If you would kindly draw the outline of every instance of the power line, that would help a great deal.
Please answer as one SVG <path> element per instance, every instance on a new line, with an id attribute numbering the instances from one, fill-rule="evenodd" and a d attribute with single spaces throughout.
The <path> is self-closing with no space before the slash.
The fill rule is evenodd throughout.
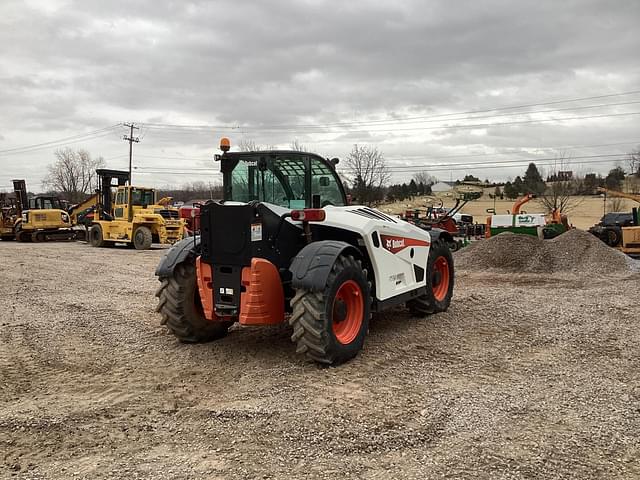
<path id="1" fill-rule="evenodd" d="M 456 158 L 477 157 L 504 155 L 511 155 L 521 153 L 523 154 L 530 153 L 522 151 L 527 149 L 546 150 L 581 149 L 604 147 L 608 146 L 631 145 L 640 144 L 640 140 L 611 143 L 580 145 L 558 145 L 554 146 L 550 145 L 525 147 L 503 147 L 513 149 L 519 148 L 521 150 L 501 152 L 464 154 L 445 155 L 415 154 L 385 155 L 385 159 L 395 159 L 400 160 L 414 158 L 424 158 L 427 156 L 431 159 Z M 137 154 L 137 158 L 142 158 L 166 160 L 177 160 L 212 161 L 213 153 L 207 157 L 178 156 L 162 155 Z M 122 158 L 127 155 L 120 155 L 108 158 L 106 160 Z"/>
<path id="2" fill-rule="evenodd" d="M 558 157 L 547 157 L 543 158 L 516 159 L 492 161 L 467 163 L 451 163 L 429 164 L 434 166 L 477 165 L 482 165 L 486 164 L 491 165 L 501 163 L 521 162 L 525 161 L 529 162 L 546 161 L 557 161 Z M 199 171 L 210 171 L 212 167 L 191 167 L 178 170 L 173 167 L 152 166 L 150 167 L 138 166 L 134 168 L 143 170 L 152 169 L 156 170 L 185 171 L 195 172 Z M 626 157 L 629 153 L 613 153 L 611 154 L 588 155 L 584 156 L 572 156 L 571 159 L 588 159 L 614 157 Z M 403 165 L 401 166 L 395 166 L 392 168 L 415 168 L 415 165 Z M 432 158 L 427 155 L 423 156 L 423 158 Z"/>
<path id="3" fill-rule="evenodd" d="M 114 125 L 89 132 L 46 142 L 10 148 L 11 149 L 0 150 L 0 155 L 20 153 L 24 153 L 36 150 L 54 147 L 55 146 L 61 146 L 72 143 L 76 143 L 85 139 L 102 137 L 112 133 L 111 130 L 120 125 L 118 124 Z"/>
<path id="4" fill-rule="evenodd" d="M 543 106 L 589 100 L 631 95 L 640 93 L 640 89 L 626 92 L 561 100 L 492 108 L 480 110 L 471 110 L 467 111 L 423 116 L 407 117 L 398 117 L 392 121 L 405 121 L 446 117 L 450 116 L 467 115 L 478 113 L 486 113 L 496 111 L 526 108 L 537 106 Z M 184 125 L 176 124 L 146 123 L 144 126 L 165 128 L 165 127 L 193 129 L 226 129 L 237 130 L 241 128 L 257 129 L 249 125 L 245 126 L 213 125 Z M 343 122 L 323 124 L 284 124 L 268 126 L 266 128 L 282 128 L 289 129 L 294 128 L 317 127 L 348 126 L 360 124 L 366 124 L 378 122 L 388 122 L 392 120 L 384 119 L 386 120 L 374 120 L 359 122 Z M 568 109 L 582 108 L 584 107 L 575 107 Z M 536 113 L 534 112 L 520 112 L 523 113 Z M 628 102 L 629 104 L 638 102 Z"/>
<path id="5" fill-rule="evenodd" d="M 459 115 L 463 114 L 441 114 L 437 115 L 380 120 L 360 121 L 322 124 L 311 125 L 269 126 L 243 126 L 242 129 L 268 129 L 272 131 L 287 131 L 287 129 L 298 128 L 301 133 L 305 131 L 301 129 L 312 128 L 331 128 L 376 126 L 393 125 L 407 123 L 431 123 L 444 121 L 438 117 Z M 469 116 L 457 118 L 446 118 L 447 121 L 462 121 L 494 118 L 499 117 L 528 115 L 566 111 L 580 110 L 618 106 L 635 105 L 640 103 L 640 101 L 635 101 L 592 105 L 540 110 L 505 113 L 499 113 L 490 115 L 478 116 Z M 217 125 L 195 126 L 184 125 L 184 126 L 156 124 L 146 124 L 146 127 L 153 130 L 168 131 L 200 130 L 223 129 L 229 129 L 234 130 L 239 127 L 221 126 Z"/>
<path id="6" fill-rule="evenodd" d="M 517 125 L 533 124 L 551 122 L 558 122 L 599 118 L 631 116 L 640 114 L 640 112 L 625 112 L 620 113 L 596 114 L 592 115 L 530 120 L 488 123 L 443 125 L 422 127 L 394 128 L 371 129 L 367 130 L 360 130 L 345 128 L 341 130 L 353 133 L 375 133 L 411 131 L 441 130 L 450 129 L 470 129 Z M 293 129 L 289 130 L 268 128 L 253 128 L 243 127 L 244 132 L 265 133 L 287 133 L 291 134 L 302 133 L 312 134 L 313 133 L 339 133 L 319 129 L 306 131 Z M 194 131 L 191 133 L 204 133 L 211 135 L 210 131 Z M 220 129 L 225 127 L 208 126 L 208 130 L 215 129 Z M 170 129 L 161 129 L 160 131 L 165 131 Z M 148 126 L 147 124 L 147 128 L 154 128 Z"/>
<path id="7" fill-rule="evenodd" d="M 556 158 L 528 159 L 514 159 L 506 161 L 468 163 L 446 164 L 421 164 L 406 166 L 392 166 L 388 169 L 393 173 L 412 173 L 411 170 L 428 171 L 457 171 L 472 170 L 490 168 L 500 168 L 519 167 L 532 162 L 541 165 L 551 165 L 560 163 L 564 165 L 575 164 L 594 164 L 599 163 L 603 164 L 620 160 L 612 157 L 617 157 L 626 156 L 626 154 L 609 154 L 607 155 L 599 155 L 579 157 L 572 157 L 571 159 L 560 161 Z M 220 174 L 219 170 L 212 168 L 196 168 L 177 170 L 170 167 L 135 167 L 144 173 L 153 174 L 190 175 L 195 175 L 207 173 L 216 174 Z M 346 169 L 339 169 L 338 173 L 347 173 Z M 611 158 L 608 160 L 602 160 L 605 158 Z"/>

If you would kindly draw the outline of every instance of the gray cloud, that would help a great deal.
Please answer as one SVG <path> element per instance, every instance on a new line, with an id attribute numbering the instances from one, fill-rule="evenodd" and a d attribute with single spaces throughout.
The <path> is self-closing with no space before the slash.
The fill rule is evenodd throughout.
<path id="1" fill-rule="evenodd" d="M 491 127 L 480 135 L 465 129 L 409 131 L 378 131 L 374 128 L 335 129 L 325 136 L 297 131 L 267 132 L 254 128 L 283 124 L 321 124 L 464 111 L 636 90 L 640 84 L 640 67 L 636 59 L 640 41 L 637 31 L 640 3 L 592 1 L 480 2 L 412 1 L 400 2 L 196 2 L 116 1 L 50 2 L 5 1 L 0 8 L 0 102 L 4 110 L 0 122 L 0 150 L 72 135 L 122 121 L 245 126 L 229 134 L 235 142 L 247 136 L 264 145 L 288 145 L 294 137 L 323 154 L 345 156 L 353 143 L 376 143 L 387 155 L 434 155 L 443 151 L 493 151 L 541 145 L 584 145 L 637 139 L 638 117 L 605 118 L 595 121 Z M 211 156 L 222 131 L 149 130 L 137 150 L 162 157 L 161 149 L 191 157 Z M 109 158 L 126 153 L 117 131 L 113 136 L 90 140 L 80 146 Z M 28 173 L 40 170 L 52 159 L 51 151 L 40 151 Z M 0 156 L 0 166 L 19 172 L 22 156 Z M 636 111 L 633 105 L 594 110 L 593 114 Z M 606 148 L 606 152 L 625 151 L 623 146 Z M 568 112 L 558 116 L 589 115 L 589 111 L 578 114 Z M 168 160 L 156 159 L 159 166 L 174 163 Z M 640 99 L 637 95 L 613 100 Z M 0 175 L 0 189 L 7 181 Z M 494 176 L 506 173 L 487 171 Z"/>

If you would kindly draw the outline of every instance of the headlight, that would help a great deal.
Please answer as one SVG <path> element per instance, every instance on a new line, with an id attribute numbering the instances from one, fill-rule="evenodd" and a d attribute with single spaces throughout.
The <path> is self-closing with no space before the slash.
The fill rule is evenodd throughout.
<path id="1" fill-rule="evenodd" d="M 22 213 L 22 221 L 23 223 L 27 223 L 28 221 L 28 213 L 26 212 L 24 213 Z"/>

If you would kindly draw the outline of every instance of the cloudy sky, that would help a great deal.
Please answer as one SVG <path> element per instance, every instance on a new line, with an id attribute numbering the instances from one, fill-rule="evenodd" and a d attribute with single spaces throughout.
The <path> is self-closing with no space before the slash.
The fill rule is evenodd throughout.
<path id="1" fill-rule="evenodd" d="M 505 180 L 523 172 L 527 161 L 534 159 L 547 171 L 557 156 L 567 157 L 570 170 L 605 172 L 617 163 L 625 165 L 624 155 L 640 144 L 640 1 L 603 1 L 373 1 L 206 1 L 2 0 L 0 10 L 0 190 L 9 188 L 11 178 L 23 178 L 36 191 L 57 148 L 82 148 L 105 159 L 109 168 L 127 167 L 128 153 L 123 122 L 136 122 L 141 142 L 134 145 L 134 183 L 158 186 L 219 178 L 213 159 L 220 136 L 229 136 L 234 146 L 247 141 L 266 147 L 288 148 L 294 140 L 321 155 L 344 158 L 355 143 L 374 145 L 384 154 L 397 182 L 423 169 L 445 181 L 471 173 L 484 178 Z"/>

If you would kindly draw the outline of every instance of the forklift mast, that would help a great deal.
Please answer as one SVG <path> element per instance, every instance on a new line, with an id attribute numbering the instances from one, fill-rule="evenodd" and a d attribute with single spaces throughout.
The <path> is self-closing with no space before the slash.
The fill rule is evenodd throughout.
<path id="1" fill-rule="evenodd" d="M 110 215 L 111 215 L 112 197 L 111 187 L 125 186 L 129 179 L 129 175 L 128 171 L 124 171 L 107 169 L 97 169 L 96 172 L 99 181 L 98 196 L 98 203 L 96 211 L 98 216 L 102 216 L 104 211 Z M 117 184 L 111 184 L 115 178 L 117 180 Z"/>
<path id="2" fill-rule="evenodd" d="M 29 205 L 27 192 L 25 180 L 12 180 L 13 185 L 16 198 L 17 215 L 21 215 L 22 211 L 29 209 Z"/>

